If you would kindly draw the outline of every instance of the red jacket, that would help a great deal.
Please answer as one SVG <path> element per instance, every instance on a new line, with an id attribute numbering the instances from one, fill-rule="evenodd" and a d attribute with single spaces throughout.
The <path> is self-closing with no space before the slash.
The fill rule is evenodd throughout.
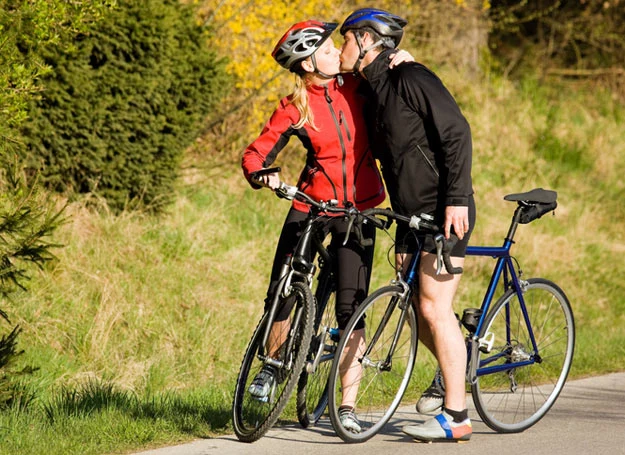
<path id="1" fill-rule="evenodd" d="M 349 201 L 361 210 L 377 206 L 386 198 L 379 171 L 370 150 L 363 112 L 364 99 L 357 91 L 359 82 L 353 75 L 344 75 L 344 84 L 340 86 L 336 78 L 330 81 L 327 86 L 310 86 L 307 90 L 316 131 L 308 124 L 298 129 L 292 127 L 300 120 L 298 109 L 289 102 L 290 97 L 282 99 L 278 107 L 264 127 L 259 137 L 247 147 L 242 158 L 242 168 L 247 179 L 255 187 L 250 180 L 250 173 L 270 166 L 293 135 L 298 137 L 307 151 L 306 164 L 299 178 L 298 187 L 315 200 L 337 199 L 342 207 Z M 294 200 L 293 207 L 300 211 L 307 212 L 309 206 Z"/>

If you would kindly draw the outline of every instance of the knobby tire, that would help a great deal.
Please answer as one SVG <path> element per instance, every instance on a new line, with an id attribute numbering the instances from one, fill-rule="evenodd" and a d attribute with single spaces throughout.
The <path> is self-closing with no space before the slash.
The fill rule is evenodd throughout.
<path id="1" fill-rule="evenodd" d="M 292 326 L 287 340 L 282 346 L 287 346 L 291 340 L 293 347 L 290 353 L 281 348 L 281 359 L 292 358 L 290 370 L 282 369 L 278 372 L 279 379 L 267 402 L 263 402 L 251 396 L 247 389 L 264 364 L 257 355 L 265 328 L 266 316 L 262 318 L 253 335 L 245 353 L 237 380 L 233 402 L 233 425 L 236 436 L 242 442 L 253 442 L 261 438 L 275 423 L 286 406 L 296 385 L 307 355 L 312 335 L 314 319 L 314 308 L 313 299 L 310 289 L 303 283 L 296 282 L 291 284 L 296 299 L 291 314 L 295 315 L 299 309 L 301 313 L 301 317 L 296 327 Z"/>

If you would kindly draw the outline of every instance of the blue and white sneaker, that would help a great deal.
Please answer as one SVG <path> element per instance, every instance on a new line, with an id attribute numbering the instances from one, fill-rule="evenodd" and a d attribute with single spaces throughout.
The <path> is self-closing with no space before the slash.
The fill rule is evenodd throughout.
<path id="1" fill-rule="evenodd" d="M 445 411 L 419 425 L 404 426 L 402 431 L 415 439 L 426 442 L 464 442 L 469 441 L 472 435 L 472 426 L 469 418 L 459 423 L 454 422 L 452 417 Z"/>

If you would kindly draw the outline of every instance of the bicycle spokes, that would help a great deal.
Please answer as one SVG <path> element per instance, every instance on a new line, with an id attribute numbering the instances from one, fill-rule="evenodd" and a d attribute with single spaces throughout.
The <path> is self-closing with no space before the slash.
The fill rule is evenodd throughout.
<path id="1" fill-rule="evenodd" d="M 476 408 L 486 424 L 497 431 L 506 432 L 521 431 L 536 423 L 551 407 L 562 389 L 572 362 L 574 346 L 574 323 L 570 304 L 560 289 L 552 283 L 541 279 L 529 279 L 521 301 L 515 290 L 511 290 L 495 303 L 484 319 L 481 339 L 488 339 L 489 349 L 478 348 L 473 358 L 477 357 L 476 379 L 472 385 L 472 393 Z"/>
<path id="2" fill-rule="evenodd" d="M 413 308 L 409 304 L 403 311 L 397 305 L 402 295 L 403 289 L 398 286 L 390 286 L 374 292 L 361 304 L 346 328 L 337 349 L 338 358 L 334 361 L 330 378 L 330 415 L 337 434 L 346 442 L 362 442 L 374 436 L 388 421 L 401 401 L 409 382 L 416 354 L 417 335 L 416 330 L 416 320 Z M 355 409 L 361 428 L 360 433 L 353 433 L 342 425 L 338 409 L 343 403 L 350 403 Z M 364 342 L 357 349 L 354 341 L 349 338 L 364 332 Z M 360 321 L 364 321 L 364 329 L 357 328 Z"/>

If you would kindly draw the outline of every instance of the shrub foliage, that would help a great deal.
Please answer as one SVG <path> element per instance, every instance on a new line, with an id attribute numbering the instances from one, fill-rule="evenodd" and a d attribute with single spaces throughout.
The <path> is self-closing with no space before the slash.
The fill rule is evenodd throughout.
<path id="1" fill-rule="evenodd" d="M 19 126 L 26 120 L 28 103 L 33 97 L 38 97 L 41 90 L 39 83 L 40 77 L 49 73 L 50 69 L 42 60 L 39 52 L 42 48 L 52 44 L 63 47 L 71 47 L 72 37 L 90 28 L 109 8 L 115 4 L 115 0 L 95 0 L 88 2 L 68 2 L 64 0 L 0 0 L 0 166 L 4 169 L 13 164 L 16 153 L 23 149 L 23 142 L 19 135 Z"/>
<path id="2" fill-rule="evenodd" d="M 209 35 L 193 21 L 193 10 L 175 0 L 143 0 L 139 1 L 122 1 L 96 24 L 92 31 L 78 36 L 71 50 L 54 46 L 48 48 L 43 57 L 52 70 L 43 81 L 44 95 L 32 104 L 31 117 L 23 131 L 29 148 L 28 165 L 40 171 L 46 184 L 54 190 L 72 193 L 93 193 L 104 199 L 115 210 L 137 205 L 155 207 L 166 201 L 178 172 L 183 151 L 195 138 L 200 123 L 219 99 L 226 81 L 221 62 L 207 44 Z"/>

